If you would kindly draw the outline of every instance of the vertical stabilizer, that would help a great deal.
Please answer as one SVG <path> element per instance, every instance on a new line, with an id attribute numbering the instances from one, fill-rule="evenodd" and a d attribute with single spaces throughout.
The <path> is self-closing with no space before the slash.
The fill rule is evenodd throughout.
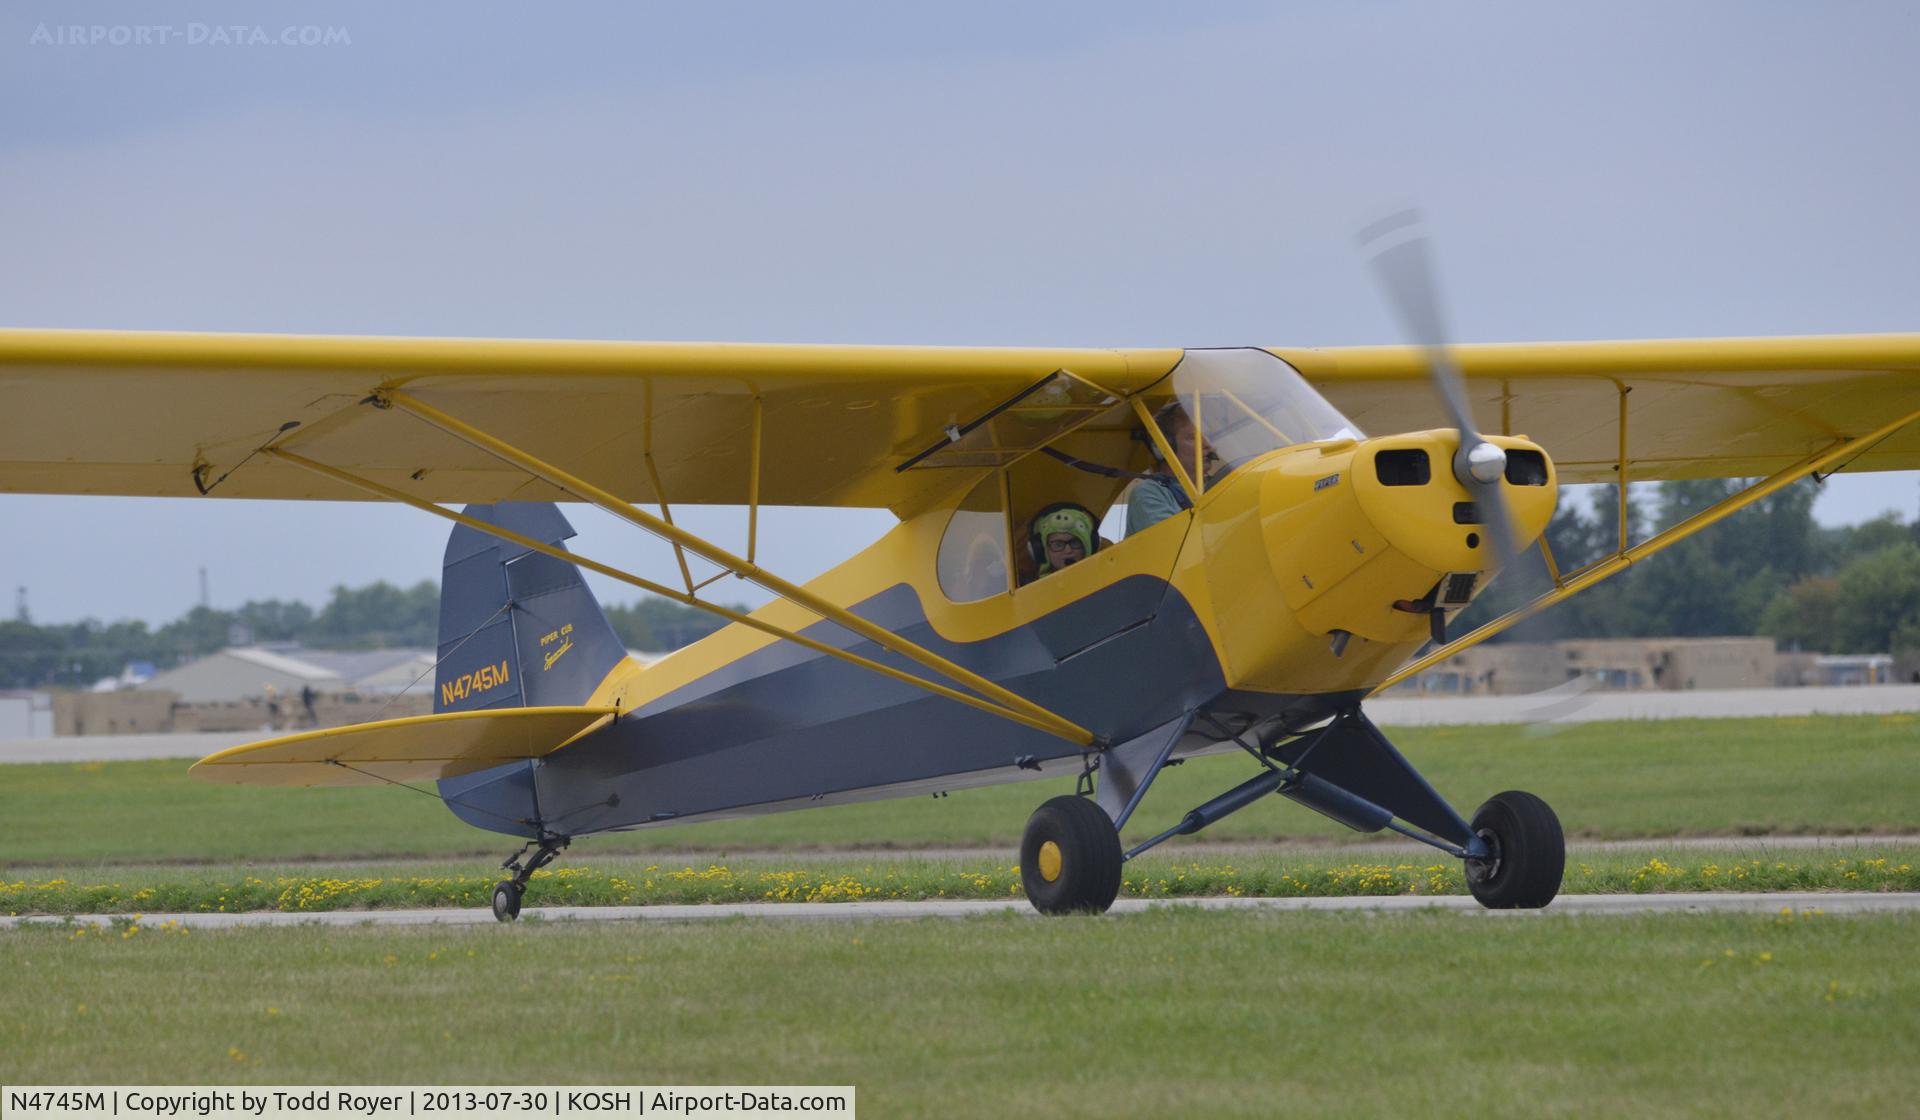
<path id="1" fill-rule="evenodd" d="M 434 712 L 582 704 L 628 655 L 575 566 L 460 524 L 453 531 L 444 554 Z M 438 782 L 440 795 L 454 814 L 475 827 L 533 838 L 542 834 L 535 762 L 516 762 Z M 553 503 L 499 503 L 466 507 L 465 515 L 558 547 L 575 532 Z"/>
<path id="2" fill-rule="evenodd" d="M 576 705 L 584 702 L 628 655 L 575 566 L 464 526 L 454 527 L 444 557 L 434 711 L 444 712 L 525 706 Z M 553 503 L 501 503 L 466 507 L 465 515 L 556 546 L 575 535 L 568 522 Z"/>

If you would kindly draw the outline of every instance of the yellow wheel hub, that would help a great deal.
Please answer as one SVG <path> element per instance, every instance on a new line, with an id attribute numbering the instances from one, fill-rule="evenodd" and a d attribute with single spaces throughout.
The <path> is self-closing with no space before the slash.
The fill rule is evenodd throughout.
<path id="1" fill-rule="evenodd" d="M 1049 882 L 1058 881 L 1062 865 L 1062 851 L 1056 842 L 1049 840 L 1041 845 L 1037 859 L 1038 869 L 1043 879 Z"/>

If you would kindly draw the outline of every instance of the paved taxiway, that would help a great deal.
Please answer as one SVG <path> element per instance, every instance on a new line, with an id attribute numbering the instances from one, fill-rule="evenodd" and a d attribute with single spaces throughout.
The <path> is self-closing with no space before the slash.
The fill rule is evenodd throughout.
<path id="1" fill-rule="evenodd" d="M 1112 913 L 1125 914 L 1176 906 L 1207 910 L 1351 912 L 1387 913 L 1432 910 L 1507 917 L 1695 912 L 1779 913 L 1783 910 L 1818 910 L 1827 915 L 1920 911 L 1920 892 L 1900 893 L 1782 892 L 1760 893 L 1713 893 L 1562 896 L 1544 911 L 1487 911 L 1467 896 L 1399 896 L 1307 898 L 1211 898 L 1172 900 L 1120 900 Z M 1023 899 L 845 903 L 786 903 L 573 907 L 528 907 L 521 921 L 695 921 L 743 918 L 779 920 L 893 920 L 923 918 L 959 918 L 988 914 L 1038 916 Z M 331 926 L 493 925 L 491 911 L 480 909 L 416 909 L 377 911 L 211 913 L 152 913 L 140 915 L 142 924 L 152 926 L 171 921 L 196 929 L 315 924 Z M 79 915 L 71 917 L 0 917 L 0 929 L 29 924 L 107 924 L 130 915 Z"/>

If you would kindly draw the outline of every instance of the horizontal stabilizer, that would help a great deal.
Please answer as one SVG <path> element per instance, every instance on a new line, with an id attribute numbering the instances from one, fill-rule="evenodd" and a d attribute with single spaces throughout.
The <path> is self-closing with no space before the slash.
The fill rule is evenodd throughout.
<path id="1" fill-rule="evenodd" d="M 315 731 L 230 748 L 203 758 L 189 772 L 208 781 L 247 785 L 308 787 L 370 785 L 454 777 L 514 761 L 538 758 L 559 749 L 615 717 L 619 709 L 608 707 L 540 707 L 467 711 L 405 718 Z"/>

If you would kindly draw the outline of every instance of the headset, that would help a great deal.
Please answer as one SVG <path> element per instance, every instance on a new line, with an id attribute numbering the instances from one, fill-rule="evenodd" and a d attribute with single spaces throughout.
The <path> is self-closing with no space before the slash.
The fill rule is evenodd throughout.
<path id="1" fill-rule="evenodd" d="M 1181 400 L 1176 396 L 1153 413 L 1152 421 L 1164 433 L 1169 429 L 1171 420 L 1177 415 L 1185 419 L 1188 415 Z M 1146 445 L 1155 463 L 1165 463 L 1165 458 L 1158 443 L 1144 426 L 1136 426 L 1130 433 L 1131 438 Z"/>

